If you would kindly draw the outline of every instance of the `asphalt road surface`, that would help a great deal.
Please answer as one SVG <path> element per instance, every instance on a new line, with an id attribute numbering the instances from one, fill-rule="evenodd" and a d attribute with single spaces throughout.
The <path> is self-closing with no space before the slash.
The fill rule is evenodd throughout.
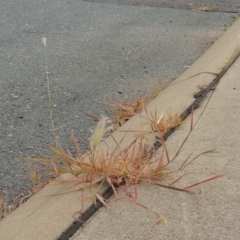
<path id="1" fill-rule="evenodd" d="M 212 11 L 217 12 L 225 12 L 238 13 L 240 10 L 240 1 L 238 0 L 185 0 L 135 0 L 84 0 L 82 1 L 91 2 L 106 3 L 121 4 L 139 6 L 161 7 L 165 8 L 186 9 L 191 9 L 204 8 L 204 6 L 207 10 L 209 7 Z"/>
<path id="2" fill-rule="evenodd" d="M 142 93 L 147 90 L 149 83 L 146 77 L 155 78 L 157 73 L 163 72 L 166 79 L 170 79 L 190 65 L 207 50 L 214 41 L 224 32 L 224 28 L 232 22 L 233 13 L 239 8 L 239 1 L 232 1 L 233 5 L 222 5 L 223 1 L 219 1 L 219 12 L 202 12 L 192 11 L 188 6 L 183 9 L 173 9 L 175 4 L 171 5 L 173 1 L 159 1 L 162 5 L 155 1 L 140 1 L 142 6 L 125 5 L 122 3 L 136 3 L 136 1 L 103 1 L 106 3 L 94 3 L 97 1 L 63 0 L 54 1 L 40 0 L 36 1 L 24 0 L 19 1 L 7 0 L 0 2 L 0 54 L 1 58 L 0 63 L 0 190 L 2 194 L 7 189 L 8 193 L 13 197 L 31 188 L 30 181 L 23 177 L 29 174 L 27 165 L 21 162 L 20 158 L 38 156 L 39 152 L 46 153 L 45 142 L 52 142 L 51 123 L 48 105 L 47 84 L 45 76 L 45 68 L 44 49 L 42 43 L 42 38 L 47 37 L 47 46 L 46 50 L 51 92 L 53 107 L 53 119 L 56 127 L 62 126 L 56 133 L 59 142 L 64 146 L 69 146 L 72 128 L 81 145 L 86 148 L 90 132 L 89 129 L 94 127 L 94 123 L 87 120 L 80 110 L 98 115 L 105 114 L 99 99 L 105 96 L 117 96 L 118 92 L 122 92 L 121 96 L 126 97 L 127 90 L 135 81 L 135 91 Z M 186 6 L 189 1 L 179 1 L 177 8 Z M 106 2 L 120 3 L 122 4 L 110 4 Z M 200 1 L 190 1 L 194 3 Z"/>

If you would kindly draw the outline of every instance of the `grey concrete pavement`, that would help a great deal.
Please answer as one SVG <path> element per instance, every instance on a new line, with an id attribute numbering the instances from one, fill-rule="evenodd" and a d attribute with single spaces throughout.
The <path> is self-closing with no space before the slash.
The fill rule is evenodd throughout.
<path id="1" fill-rule="evenodd" d="M 239 119 L 240 85 L 239 77 L 240 73 L 240 58 L 236 62 L 222 79 L 214 92 L 210 101 L 205 110 L 204 109 L 208 99 L 205 100 L 199 109 L 195 111 L 194 117 L 197 122 L 184 148 L 184 150 L 178 159 L 178 164 L 171 167 L 180 166 L 184 159 L 192 152 L 196 155 L 201 152 L 212 149 L 216 149 L 217 153 L 207 156 L 202 156 L 191 164 L 185 172 L 193 174 L 189 175 L 178 184 L 183 187 L 203 180 L 216 175 L 224 173 L 225 177 L 207 183 L 200 186 L 196 187 L 195 194 L 189 194 L 164 188 L 160 188 L 143 184 L 139 184 L 139 190 L 138 201 L 151 209 L 159 213 L 166 218 L 168 222 L 168 226 L 161 225 L 156 227 L 151 227 L 157 220 L 154 214 L 131 203 L 124 201 L 114 202 L 109 205 L 110 209 L 108 214 L 105 208 L 99 211 L 71 239 L 76 240 L 83 240 L 93 239 L 106 240 L 114 239 L 118 240 L 129 239 L 151 239 L 208 240 L 206 239 L 217 240 L 235 240 L 239 239 L 240 233 L 240 221 L 239 217 L 240 213 L 240 195 L 239 191 L 240 185 L 240 179 L 239 174 L 240 164 L 239 160 L 240 156 L 239 149 L 240 136 Z M 170 155 L 174 155 L 189 131 L 190 121 L 190 117 L 187 122 L 172 134 L 167 143 Z M 161 156 L 161 148 L 159 153 Z"/>
<path id="2" fill-rule="evenodd" d="M 46 153 L 45 142 L 52 142 L 51 123 L 48 106 L 46 82 L 44 74 L 45 70 L 44 52 L 41 42 L 42 37 L 47 37 L 47 56 L 50 75 L 54 122 L 56 127 L 70 123 L 56 132 L 58 139 L 65 146 L 69 146 L 70 129 L 73 129 L 82 146 L 86 147 L 89 134 L 89 128 L 94 125 L 85 119 L 79 110 L 85 111 L 99 115 L 104 113 L 98 100 L 105 95 L 115 96 L 118 91 L 122 91 L 124 96 L 132 81 L 136 82 L 136 90 L 142 92 L 147 89 L 148 83 L 144 75 L 154 77 L 156 72 L 162 71 L 169 78 L 184 70 L 186 66 L 191 65 L 224 31 L 224 27 L 231 23 L 233 14 L 227 13 L 200 13 L 188 10 L 165 9 L 140 6 L 105 4 L 77 1 L 32 1 L 24 0 L 17 3 L 11 0 L 0 2 L 0 12 L 1 16 L 0 25 L 0 53 L 1 57 L 0 68 L 0 116 L 0 193 L 6 188 L 12 197 L 30 188 L 30 182 L 22 177 L 29 174 L 28 167 L 19 160 L 23 157 L 37 156 L 39 151 Z"/>

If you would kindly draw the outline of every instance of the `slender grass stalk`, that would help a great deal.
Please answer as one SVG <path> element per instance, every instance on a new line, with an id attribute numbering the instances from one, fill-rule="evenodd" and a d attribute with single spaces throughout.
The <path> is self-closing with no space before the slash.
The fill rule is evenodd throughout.
<path id="1" fill-rule="evenodd" d="M 51 120 L 52 130 L 54 137 L 55 139 L 55 130 L 53 117 L 52 102 L 51 96 L 50 83 L 48 67 L 47 54 L 46 46 L 47 44 L 47 38 L 45 37 L 42 38 L 42 42 L 44 49 L 45 66 L 45 72 L 47 83 L 48 100 L 49 110 Z"/>

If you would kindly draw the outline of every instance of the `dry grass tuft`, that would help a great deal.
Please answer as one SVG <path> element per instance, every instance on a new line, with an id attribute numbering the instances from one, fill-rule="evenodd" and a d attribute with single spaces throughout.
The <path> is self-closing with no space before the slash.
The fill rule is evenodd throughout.
<path id="1" fill-rule="evenodd" d="M 165 112 L 165 115 L 164 113 L 162 114 L 158 117 L 157 116 L 156 111 L 154 115 L 152 113 L 148 113 L 147 109 L 145 109 L 146 115 L 147 113 L 147 117 L 146 119 L 150 121 L 151 129 L 152 132 L 161 132 L 161 136 L 162 135 L 166 134 L 169 130 L 175 128 L 184 123 L 184 122 L 178 115 L 178 114 L 173 115 L 171 111 L 170 110 Z"/>
<path id="2" fill-rule="evenodd" d="M 133 85 L 129 94 L 127 94 L 127 99 L 121 98 L 123 97 L 117 96 L 116 98 L 106 97 L 103 99 L 101 101 L 106 112 L 112 122 L 113 130 L 115 130 L 122 126 L 126 122 L 135 115 L 141 112 L 146 106 L 149 103 L 162 91 L 170 84 L 170 80 L 169 82 L 164 81 L 162 75 L 157 74 L 157 80 L 151 79 L 147 79 L 150 83 L 150 90 L 148 93 L 141 95 L 137 95 Z M 101 118 L 97 116 L 84 112 L 85 115 L 98 122 Z"/>
<path id="3" fill-rule="evenodd" d="M 139 97 L 135 95 L 131 96 L 133 97 L 130 97 L 126 100 L 119 97 L 113 100 L 114 99 L 107 99 L 105 98 L 102 102 L 106 111 L 109 116 L 113 116 L 111 119 L 113 123 L 113 126 L 115 130 L 120 127 L 131 118 L 136 114 L 140 112 L 144 107 L 146 103 L 144 102 L 147 100 L 146 97 Z"/>
<path id="4" fill-rule="evenodd" d="M 28 194 L 24 194 L 22 193 L 18 196 L 14 198 L 9 194 L 7 190 L 4 190 L 5 194 L 4 196 L 0 196 L 0 221 L 4 218 L 8 216 L 10 214 L 17 208 L 29 199 L 34 193 L 32 192 Z M 10 204 L 7 202 L 11 202 Z"/>
<path id="5" fill-rule="evenodd" d="M 13 207 L 17 204 L 14 203 L 10 205 L 8 205 L 6 199 L 4 197 L 0 197 L 0 220 L 1 220 L 10 214 L 16 207 Z"/>
<path id="6" fill-rule="evenodd" d="M 206 151 L 191 158 L 192 153 L 184 160 L 180 162 L 177 169 L 171 167 L 171 164 L 176 161 L 190 133 L 184 140 L 182 145 L 174 157 L 170 159 L 168 150 L 165 142 L 163 136 L 165 129 L 162 129 L 161 123 L 161 119 L 155 120 L 154 128 L 157 133 L 157 139 L 162 143 L 162 155 L 156 156 L 152 148 L 146 152 L 147 144 L 141 133 L 133 139 L 131 143 L 121 151 L 119 146 L 124 139 L 119 142 L 114 150 L 106 152 L 102 151 L 101 148 L 97 147 L 100 141 L 106 132 L 106 125 L 107 119 L 103 118 L 96 128 L 91 138 L 90 143 L 91 148 L 87 153 L 83 154 L 79 148 L 76 137 L 72 133 L 71 138 L 72 144 L 75 150 L 74 157 L 68 150 L 64 150 L 62 146 L 58 145 L 57 148 L 48 145 L 49 149 L 55 154 L 51 157 L 45 156 L 33 159 L 25 159 L 25 161 L 39 163 L 51 170 L 49 174 L 56 176 L 55 182 L 66 184 L 77 184 L 77 188 L 68 192 L 83 190 L 84 193 L 87 189 L 91 192 L 93 203 L 96 203 L 97 198 L 108 210 L 110 201 L 105 200 L 98 191 L 93 192 L 92 186 L 97 183 L 101 185 L 106 181 L 112 189 L 116 199 L 126 199 L 150 211 L 147 207 L 138 202 L 138 185 L 142 182 L 153 185 L 170 188 L 176 190 L 190 192 L 192 188 L 200 184 L 204 183 L 222 176 L 218 175 L 197 183 L 182 187 L 176 186 L 186 174 L 182 172 L 189 164 L 203 154 L 208 154 L 214 151 Z M 87 199 L 84 195 L 81 201 L 82 207 L 76 214 L 81 214 L 84 208 L 84 201 Z M 71 180 L 65 180 L 62 176 L 67 173 L 75 177 Z M 164 217 L 154 212 L 160 218 L 156 223 L 165 222 Z M 125 196 L 119 197 L 120 190 Z M 116 141 L 111 134 L 111 136 L 116 143 Z M 171 118 L 176 119 L 172 115 Z"/>

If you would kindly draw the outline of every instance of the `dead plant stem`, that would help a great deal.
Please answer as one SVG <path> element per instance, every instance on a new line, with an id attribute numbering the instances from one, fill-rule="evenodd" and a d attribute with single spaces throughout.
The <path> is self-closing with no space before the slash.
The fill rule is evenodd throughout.
<path id="1" fill-rule="evenodd" d="M 50 87 L 50 83 L 48 67 L 47 55 L 46 46 L 46 38 L 43 38 L 44 53 L 45 63 L 45 71 L 47 83 L 48 100 L 49 109 L 51 121 L 52 129 L 54 137 L 55 137 L 55 130 L 53 116 L 52 105 L 51 92 Z"/>

